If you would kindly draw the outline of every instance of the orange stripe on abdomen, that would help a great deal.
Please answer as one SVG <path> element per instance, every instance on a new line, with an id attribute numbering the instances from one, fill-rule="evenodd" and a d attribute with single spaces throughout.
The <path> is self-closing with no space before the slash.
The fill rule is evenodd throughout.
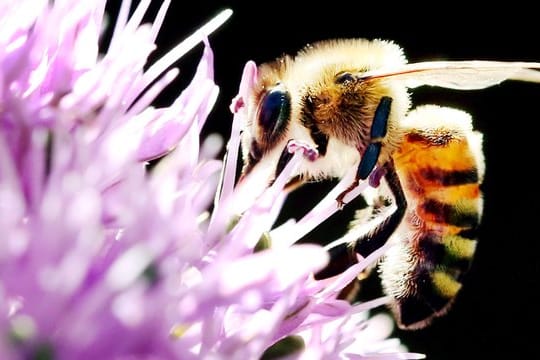
<path id="1" fill-rule="evenodd" d="M 482 207 L 480 186 L 481 176 L 476 159 L 464 134 L 440 128 L 418 131 L 413 131 L 405 136 L 405 140 L 394 159 L 409 205 L 409 212 L 413 212 L 423 224 L 421 231 L 437 230 L 441 233 L 456 233 L 460 228 L 467 229 L 475 228 L 481 219 Z"/>

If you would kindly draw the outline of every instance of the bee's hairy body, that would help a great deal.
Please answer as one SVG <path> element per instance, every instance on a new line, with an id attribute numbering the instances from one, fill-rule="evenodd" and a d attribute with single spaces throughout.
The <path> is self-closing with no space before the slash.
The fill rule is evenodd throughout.
<path id="1" fill-rule="evenodd" d="M 397 245 L 389 249 L 379 268 L 384 290 L 396 300 L 392 307 L 400 325 L 405 328 L 417 328 L 426 326 L 435 317 L 446 313 L 460 288 L 463 274 L 468 270 L 474 254 L 476 245 L 476 232 L 482 216 L 482 199 L 480 187 L 484 171 L 484 163 L 481 147 L 482 135 L 472 130 L 470 117 L 462 111 L 425 105 L 408 115 L 403 124 L 405 132 L 404 140 L 393 156 L 408 204 L 404 220 L 391 239 Z"/>
<path id="2" fill-rule="evenodd" d="M 393 300 L 391 307 L 401 328 L 415 329 L 427 326 L 435 318 L 447 312 L 460 288 L 463 274 L 468 270 L 476 248 L 476 232 L 482 216 L 482 194 L 480 189 L 484 174 L 484 164 L 481 134 L 473 130 L 470 116 L 463 111 L 427 104 L 411 110 L 408 88 L 426 84 L 467 90 L 487 87 L 506 79 L 540 82 L 540 77 L 534 69 L 540 68 L 540 63 L 448 62 L 407 64 L 400 47 L 391 42 L 379 40 L 346 39 L 320 42 L 307 47 L 294 57 L 285 55 L 272 62 L 259 66 L 257 80 L 247 100 L 247 124 L 242 134 L 243 166 L 242 177 L 261 164 L 270 164 L 269 181 L 282 171 L 288 141 L 292 139 L 306 142 L 318 150 L 319 156 L 314 162 L 304 161 L 290 182 L 294 184 L 344 176 L 353 166 L 358 168 L 354 183 L 337 199 L 341 203 L 344 194 L 350 191 L 359 181 L 368 179 L 380 194 L 396 206 L 397 210 L 353 243 L 329 249 L 333 262 L 315 276 L 321 278 L 335 275 L 357 261 L 356 253 L 366 256 L 388 241 L 393 243 L 378 266 L 383 288 Z M 373 206 L 372 214 L 378 214 L 380 209 Z M 403 85 L 409 80 L 416 85 Z"/>

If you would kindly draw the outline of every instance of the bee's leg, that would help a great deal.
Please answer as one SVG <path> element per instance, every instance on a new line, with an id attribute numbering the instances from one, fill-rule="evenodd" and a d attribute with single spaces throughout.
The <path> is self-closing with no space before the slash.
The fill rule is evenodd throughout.
<path id="1" fill-rule="evenodd" d="M 385 166 L 386 170 L 384 178 L 391 193 L 397 208 L 392 214 L 374 229 L 357 240 L 353 248 L 354 252 L 366 257 L 374 251 L 384 245 L 389 238 L 395 231 L 401 222 L 405 214 L 407 206 L 407 201 L 403 192 L 400 180 L 396 172 L 393 162 L 391 161 Z"/>
<path id="2" fill-rule="evenodd" d="M 344 204 L 344 197 L 356 187 L 360 180 L 364 180 L 369 177 L 372 173 L 378 161 L 382 146 L 382 142 L 387 132 L 387 126 L 391 108 L 392 98 L 387 96 L 382 96 L 375 111 L 370 131 L 370 142 L 363 151 L 359 149 L 361 152 L 361 159 L 357 169 L 355 179 L 348 188 L 339 195 L 336 200 L 341 208 Z"/>
<path id="3" fill-rule="evenodd" d="M 357 170 L 357 173 L 354 180 L 336 199 L 340 208 L 342 208 L 345 204 L 344 197 L 350 192 L 355 189 L 358 185 L 360 180 L 365 180 L 369 175 L 375 166 L 379 156 L 381 147 L 381 143 L 371 143 L 366 150 L 362 156 L 362 160 L 368 159 L 365 161 L 361 161 Z M 369 166 L 369 173 L 364 169 Z M 369 165 L 366 165 L 368 160 L 369 161 Z M 370 180 L 370 184 L 372 183 Z"/>
<path id="4" fill-rule="evenodd" d="M 384 178 L 390 190 L 393 200 L 397 207 L 396 211 L 371 231 L 368 232 L 352 244 L 345 243 L 337 246 L 329 250 L 331 260 L 328 266 L 315 275 L 315 279 L 324 279 L 341 273 L 351 266 L 358 262 L 355 252 L 365 257 L 374 251 L 385 244 L 388 239 L 392 235 L 403 219 L 407 206 L 407 202 L 401 186 L 401 184 L 392 160 L 384 166 L 385 170 Z"/>

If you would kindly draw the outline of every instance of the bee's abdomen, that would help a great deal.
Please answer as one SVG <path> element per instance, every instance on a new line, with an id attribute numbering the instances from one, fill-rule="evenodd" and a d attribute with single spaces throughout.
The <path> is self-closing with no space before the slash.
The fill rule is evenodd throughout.
<path id="1" fill-rule="evenodd" d="M 404 221 L 397 232 L 399 244 L 388 253 L 381 267 L 381 275 L 385 291 L 395 298 L 394 310 L 400 326 L 404 328 L 421 328 L 430 323 L 432 319 L 445 313 L 461 287 L 462 276 L 469 268 L 475 251 L 477 230 L 482 214 L 482 200 L 480 188 L 484 166 L 481 150 L 481 135 L 471 130 L 470 117 L 461 111 L 428 106 L 415 111 L 408 120 L 412 126 L 408 128 L 402 145 L 393 158 L 409 205 Z"/>

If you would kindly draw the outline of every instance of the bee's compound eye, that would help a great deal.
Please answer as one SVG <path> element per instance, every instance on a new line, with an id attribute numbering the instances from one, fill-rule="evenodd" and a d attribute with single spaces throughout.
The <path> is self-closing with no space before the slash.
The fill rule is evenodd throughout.
<path id="1" fill-rule="evenodd" d="M 343 84 L 345 83 L 354 81 L 356 78 L 352 73 L 348 72 L 343 72 L 336 75 L 335 82 L 337 84 Z"/>
<path id="2" fill-rule="evenodd" d="M 259 123 L 265 130 L 271 134 L 275 133 L 284 128 L 288 121 L 290 116 L 291 106 L 291 100 L 289 92 L 283 89 L 272 89 L 264 96 L 260 103 L 258 119 Z"/>

